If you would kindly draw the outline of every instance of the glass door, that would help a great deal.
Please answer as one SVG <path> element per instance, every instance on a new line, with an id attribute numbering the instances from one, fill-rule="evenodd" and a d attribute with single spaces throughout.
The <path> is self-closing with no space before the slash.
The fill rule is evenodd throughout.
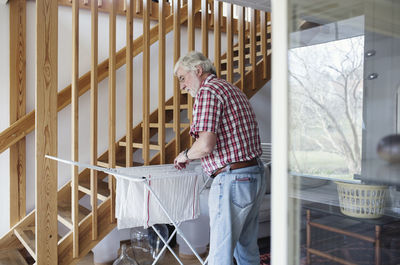
<path id="1" fill-rule="evenodd" d="M 273 51 L 272 74 L 272 177 L 272 233 L 271 256 L 273 265 L 292 264 L 400 264 L 400 144 L 399 101 L 400 79 L 400 2 L 395 0 L 291 0 L 272 2 L 272 42 Z"/>

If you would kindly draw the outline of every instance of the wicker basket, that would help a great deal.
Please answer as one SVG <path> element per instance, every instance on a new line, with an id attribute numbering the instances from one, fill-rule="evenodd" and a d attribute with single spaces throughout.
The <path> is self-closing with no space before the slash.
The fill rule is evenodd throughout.
<path id="1" fill-rule="evenodd" d="M 378 218 L 382 216 L 384 211 L 385 201 L 387 186 L 381 186 L 358 184 L 345 183 L 341 182 L 336 182 L 340 205 L 341 212 L 346 215 L 353 217 L 360 218 Z"/>

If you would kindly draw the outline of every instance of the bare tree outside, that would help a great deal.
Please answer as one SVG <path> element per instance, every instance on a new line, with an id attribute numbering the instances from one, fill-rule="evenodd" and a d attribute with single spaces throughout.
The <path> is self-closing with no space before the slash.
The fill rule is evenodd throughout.
<path id="1" fill-rule="evenodd" d="M 290 93 L 290 106 L 291 110 L 290 125 L 290 167 L 292 172 L 311 175 L 351 178 L 361 170 L 362 103 L 363 99 L 363 64 L 364 36 L 346 39 L 310 46 L 292 49 L 289 53 Z"/>

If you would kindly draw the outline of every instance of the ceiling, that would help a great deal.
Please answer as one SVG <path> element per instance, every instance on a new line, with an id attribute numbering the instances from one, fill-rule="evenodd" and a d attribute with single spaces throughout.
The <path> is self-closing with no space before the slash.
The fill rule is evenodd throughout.
<path id="1" fill-rule="evenodd" d="M 254 8 L 254 9 L 266 11 L 270 12 L 271 10 L 271 0 L 219 0 L 217 1 L 222 1 L 228 3 L 230 3 L 242 6 Z"/>
<path id="2" fill-rule="evenodd" d="M 400 37 L 400 0 L 289 0 L 291 9 L 289 14 L 291 31 L 298 31 L 299 25 L 305 21 L 312 22 L 321 25 L 342 21 L 352 18 L 365 15 L 365 30 L 379 33 L 385 35 Z M 271 0 L 221 0 L 226 2 L 270 12 L 271 10 Z"/>

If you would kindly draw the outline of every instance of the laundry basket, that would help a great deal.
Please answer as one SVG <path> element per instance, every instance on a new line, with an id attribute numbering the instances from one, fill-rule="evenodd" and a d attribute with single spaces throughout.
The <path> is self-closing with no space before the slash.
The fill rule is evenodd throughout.
<path id="1" fill-rule="evenodd" d="M 359 218 L 378 218 L 382 216 L 384 211 L 387 186 L 370 185 L 360 184 L 356 184 L 340 182 L 336 182 L 339 199 L 340 207 L 342 213 L 349 216 Z"/>

